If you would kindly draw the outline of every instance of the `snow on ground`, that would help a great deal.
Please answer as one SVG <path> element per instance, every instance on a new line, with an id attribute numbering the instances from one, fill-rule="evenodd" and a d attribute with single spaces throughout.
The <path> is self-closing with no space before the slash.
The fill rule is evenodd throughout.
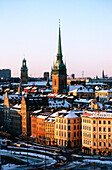
<path id="1" fill-rule="evenodd" d="M 83 162 L 89 163 L 93 163 L 94 162 L 99 164 L 112 165 L 112 161 L 107 161 L 109 160 L 103 161 L 105 160 L 101 161 L 103 160 L 97 160 L 91 159 L 93 160 L 88 159 L 84 159 Z"/>
<path id="2" fill-rule="evenodd" d="M 21 165 L 16 166 L 18 165 L 12 164 L 5 164 L 7 165 L 2 165 L 1 169 L 4 170 L 9 170 L 13 168 L 13 169 L 19 167 Z"/>

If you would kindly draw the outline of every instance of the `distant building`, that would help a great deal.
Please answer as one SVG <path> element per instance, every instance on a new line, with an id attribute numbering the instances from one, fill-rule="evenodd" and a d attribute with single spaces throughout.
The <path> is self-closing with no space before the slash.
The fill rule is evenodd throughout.
<path id="1" fill-rule="evenodd" d="M 61 94 L 65 93 L 63 94 L 67 93 L 67 71 L 66 66 L 63 62 L 62 56 L 63 57 L 62 53 L 61 42 L 61 35 L 60 24 L 59 26 L 59 34 L 58 47 L 57 58 L 56 63 L 55 63 L 51 72 L 53 73 L 51 73 L 52 75 L 52 92 L 55 93 L 59 94 L 63 93 Z"/>
<path id="2" fill-rule="evenodd" d="M 49 72 L 44 72 L 44 78 L 46 81 L 49 77 Z"/>
<path id="3" fill-rule="evenodd" d="M 28 69 L 26 65 L 26 60 L 24 58 L 22 62 L 21 73 L 21 83 L 23 84 L 27 84 L 28 82 Z"/>
<path id="4" fill-rule="evenodd" d="M 95 91 L 95 97 L 99 99 L 100 102 L 107 102 L 109 98 L 112 98 L 112 89 L 108 90 L 101 90 Z"/>
<path id="5" fill-rule="evenodd" d="M 9 69 L 4 69 L 0 70 L 0 79 L 3 80 L 10 80 L 11 78 L 11 70 Z"/>
<path id="6" fill-rule="evenodd" d="M 89 89 L 81 85 L 78 85 L 74 86 L 74 89 L 69 91 L 69 95 L 77 96 L 79 98 L 89 98 L 87 97 L 91 98 L 94 98 L 95 97 L 95 93 L 93 89 Z"/>
<path id="7" fill-rule="evenodd" d="M 4 122 L 3 129 L 8 132 L 14 135 L 18 135 L 21 134 L 22 130 L 22 117 L 20 112 L 19 105 L 17 105 L 17 107 L 13 109 L 11 108 L 10 107 L 10 103 L 9 98 L 7 93 L 5 93 L 4 104 Z"/>
<path id="8" fill-rule="evenodd" d="M 71 74 L 70 76 L 73 80 L 75 78 L 75 74 Z"/>
<path id="9" fill-rule="evenodd" d="M 102 78 L 105 78 L 104 71 L 103 69 L 102 74 Z"/>

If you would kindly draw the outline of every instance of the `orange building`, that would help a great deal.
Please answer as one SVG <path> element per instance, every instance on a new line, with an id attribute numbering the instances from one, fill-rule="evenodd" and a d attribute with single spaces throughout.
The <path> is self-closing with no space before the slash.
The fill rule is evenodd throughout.
<path id="1" fill-rule="evenodd" d="M 37 115 L 31 115 L 31 136 L 36 139 L 37 142 L 44 144 L 45 142 L 45 118 L 46 120 L 48 116 L 41 115 L 35 116 Z"/>

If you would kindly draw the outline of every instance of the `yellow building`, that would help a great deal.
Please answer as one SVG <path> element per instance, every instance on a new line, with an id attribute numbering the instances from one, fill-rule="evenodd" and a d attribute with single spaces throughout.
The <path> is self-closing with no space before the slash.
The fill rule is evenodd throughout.
<path id="1" fill-rule="evenodd" d="M 112 98 L 112 89 L 108 90 L 100 90 L 95 92 L 95 96 L 96 98 L 99 97 L 99 101 L 103 102 L 104 101 L 108 101 L 109 98 Z"/>
<path id="2" fill-rule="evenodd" d="M 103 155 L 112 155 L 112 121 L 112 113 L 102 112 L 89 112 L 87 113 L 83 113 L 82 118 L 82 152 L 89 154 L 96 155 L 94 154 Z"/>
<path id="3" fill-rule="evenodd" d="M 55 120 L 55 139 L 58 145 L 64 147 L 70 147 L 81 146 L 81 119 L 80 117 L 76 115 L 74 110 L 72 110 L 68 112 L 64 111 L 58 112 L 58 115 Z"/>
<path id="4" fill-rule="evenodd" d="M 93 89 L 89 89 L 83 86 L 76 86 L 76 88 L 74 87 L 76 89 L 69 91 L 69 93 L 67 94 L 71 95 L 76 96 L 80 98 L 85 98 L 89 97 L 94 98 L 95 97 L 95 93 Z"/>
<path id="5" fill-rule="evenodd" d="M 50 118 L 50 117 L 46 120 L 45 121 L 45 136 L 46 144 L 49 145 L 55 145 L 54 135 L 55 131 L 55 118 Z"/>

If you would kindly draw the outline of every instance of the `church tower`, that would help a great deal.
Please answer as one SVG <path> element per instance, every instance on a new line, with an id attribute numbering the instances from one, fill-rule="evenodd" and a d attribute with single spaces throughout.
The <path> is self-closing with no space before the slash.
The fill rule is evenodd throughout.
<path id="1" fill-rule="evenodd" d="M 67 71 L 66 66 L 63 62 L 63 58 L 62 60 L 63 56 L 62 54 L 61 39 L 61 35 L 60 22 L 59 24 L 59 30 L 58 45 L 58 49 L 56 59 L 56 63 L 55 63 L 51 72 L 52 76 L 52 91 L 53 93 L 62 94 L 66 94 L 67 90 Z"/>
<path id="2" fill-rule="evenodd" d="M 24 58 L 22 62 L 21 73 L 21 84 L 27 84 L 28 82 L 28 69 L 26 65 L 26 60 Z"/>

